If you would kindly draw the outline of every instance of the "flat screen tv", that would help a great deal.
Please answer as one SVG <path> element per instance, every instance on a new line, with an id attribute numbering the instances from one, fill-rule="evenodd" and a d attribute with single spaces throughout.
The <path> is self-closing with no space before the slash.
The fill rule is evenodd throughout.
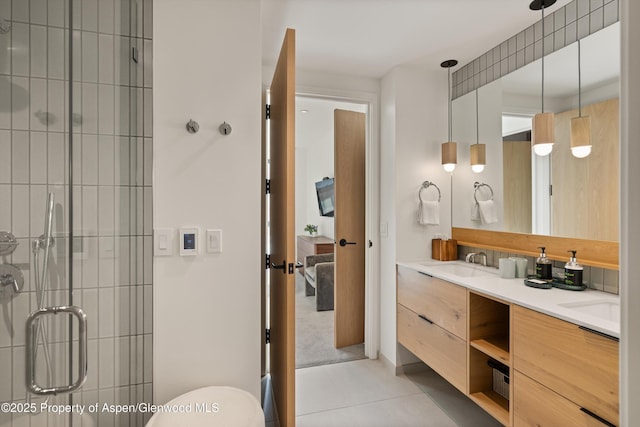
<path id="1" fill-rule="evenodd" d="M 334 206 L 335 202 L 334 191 L 334 178 L 324 178 L 323 180 L 315 183 L 317 197 L 320 215 L 328 217 L 334 217 Z"/>

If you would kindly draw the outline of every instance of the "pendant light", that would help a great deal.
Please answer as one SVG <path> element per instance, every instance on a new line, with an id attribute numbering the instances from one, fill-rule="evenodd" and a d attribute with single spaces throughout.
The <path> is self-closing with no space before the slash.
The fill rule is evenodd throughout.
<path id="1" fill-rule="evenodd" d="M 447 142 L 443 143 L 442 146 L 441 159 L 443 167 L 446 172 L 452 173 L 456 167 L 457 161 L 457 146 L 456 142 L 451 141 L 452 128 L 451 85 L 451 67 L 456 66 L 459 61 L 452 59 L 441 62 L 441 67 L 448 69 L 448 138 Z"/>
<path id="2" fill-rule="evenodd" d="M 588 156 L 591 152 L 592 145 L 591 142 L 591 125 L 589 116 L 582 116 L 581 93 L 581 50 L 580 39 L 577 40 L 578 50 L 578 108 L 579 116 L 571 119 L 571 124 L 570 143 L 572 155 L 578 158 L 583 158 Z"/>
<path id="3" fill-rule="evenodd" d="M 542 55 L 541 59 L 542 67 L 542 72 L 541 113 L 534 115 L 532 123 L 532 144 L 535 154 L 541 156 L 545 156 L 551 153 L 555 141 L 554 130 L 554 117 L 553 113 L 544 113 L 544 58 L 545 54 L 544 43 L 545 35 L 544 26 L 544 9 L 554 4 L 557 0 L 534 0 L 530 5 L 530 10 L 541 10 L 542 20 Z"/>
<path id="4" fill-rule="evenodd" d="M 479 118 L 478 95 L 478 89 L 475 90 L 476 102 L 476 143 L 470 146 L 470 161 L 473 172 L 478 173 L 482 172 L 486 164 L 486 144 L 479 144 Z"/>

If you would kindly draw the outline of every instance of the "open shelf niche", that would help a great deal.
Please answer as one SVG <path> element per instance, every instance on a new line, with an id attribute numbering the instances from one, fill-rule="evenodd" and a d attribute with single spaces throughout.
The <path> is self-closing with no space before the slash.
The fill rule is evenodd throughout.
<path id="1" fill-rule="evenodd" d="M 468 367 L 469 379 L 468 383 L 470 398 L 505 426 L 510 426 L 510 401 L 498 393 L 493 388 L 493 368 L 488 365 L 490 361 L 497 362 L 509 368 L 509 375 L 511 379 L 510 330 L 510 305 L 504 302 L 469 292 L 469 340 Z M 512 387 L 510 383 L 509 388 L 509 396 L 512 396 Z"/>

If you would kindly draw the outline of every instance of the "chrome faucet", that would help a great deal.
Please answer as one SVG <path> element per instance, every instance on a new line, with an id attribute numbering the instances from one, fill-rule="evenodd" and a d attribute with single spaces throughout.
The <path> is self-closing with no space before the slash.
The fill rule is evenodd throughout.
<path id="1" fill-rule="evenodd" d="M 482 252 L 474 253 L 476 252 L 472 252 L 468 254 L 467 254 L 465 258 L 465 261 L 469 263 L 475 263 L 476 256 L 482 256 L 482 265 L 485 266 L 487 265 L 487 257 L 486 253 Z"/>

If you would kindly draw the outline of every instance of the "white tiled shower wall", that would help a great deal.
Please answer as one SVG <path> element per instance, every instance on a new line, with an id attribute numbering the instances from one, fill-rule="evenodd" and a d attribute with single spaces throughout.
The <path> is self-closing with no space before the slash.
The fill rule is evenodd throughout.
<path id="1" fill-rule="evenodd" d="M 21 242 L 16 252 L 0 261 L 20 266 L 25 276 L 25 290 L 14 299 L 0 304 L 0 402 L 24 400 L 24 320 L 36 307 L 31 240 L 43 233 L 46 192 L 56 193 L 54 228 L 56 240 L 51 263 L 49 305 L 69 303 L 80 306 L 88 313 L 89 337 L 89 373 L 86 385 L 71 398 L 62 396 L 56 401 L 79 403 L 133 403 L 152 400 L 152 193 L 151 188 L 152 144 L 152 56 L 152 0 L 72 0 L 72 139 L 68 135 L 69 51 L 69 0 L 0 0 L 0 18 L 10 21 L 11 31 L 0 35 L 0 230 L 12 231 Z M 72 302 L 68 294 L 70 274 L 67 270 L 68 224 L 71 202 L 68 174 L 70 138 L 73 152 L 73 240 Z M 66 425 L 61 415 L 13 416 L 0 412 L 0 425 Z M 50 340 L 54 340 L 52 356 L 61 379 L 67 368 L 66 330 L 50 329 Z M 116 416 L 101 412 L 88 415 L 100 426 L 142 425 L 145 418 L 142 414 Z M 75 417 L 74 425 L 89 425 L 84 417 Z"/>

